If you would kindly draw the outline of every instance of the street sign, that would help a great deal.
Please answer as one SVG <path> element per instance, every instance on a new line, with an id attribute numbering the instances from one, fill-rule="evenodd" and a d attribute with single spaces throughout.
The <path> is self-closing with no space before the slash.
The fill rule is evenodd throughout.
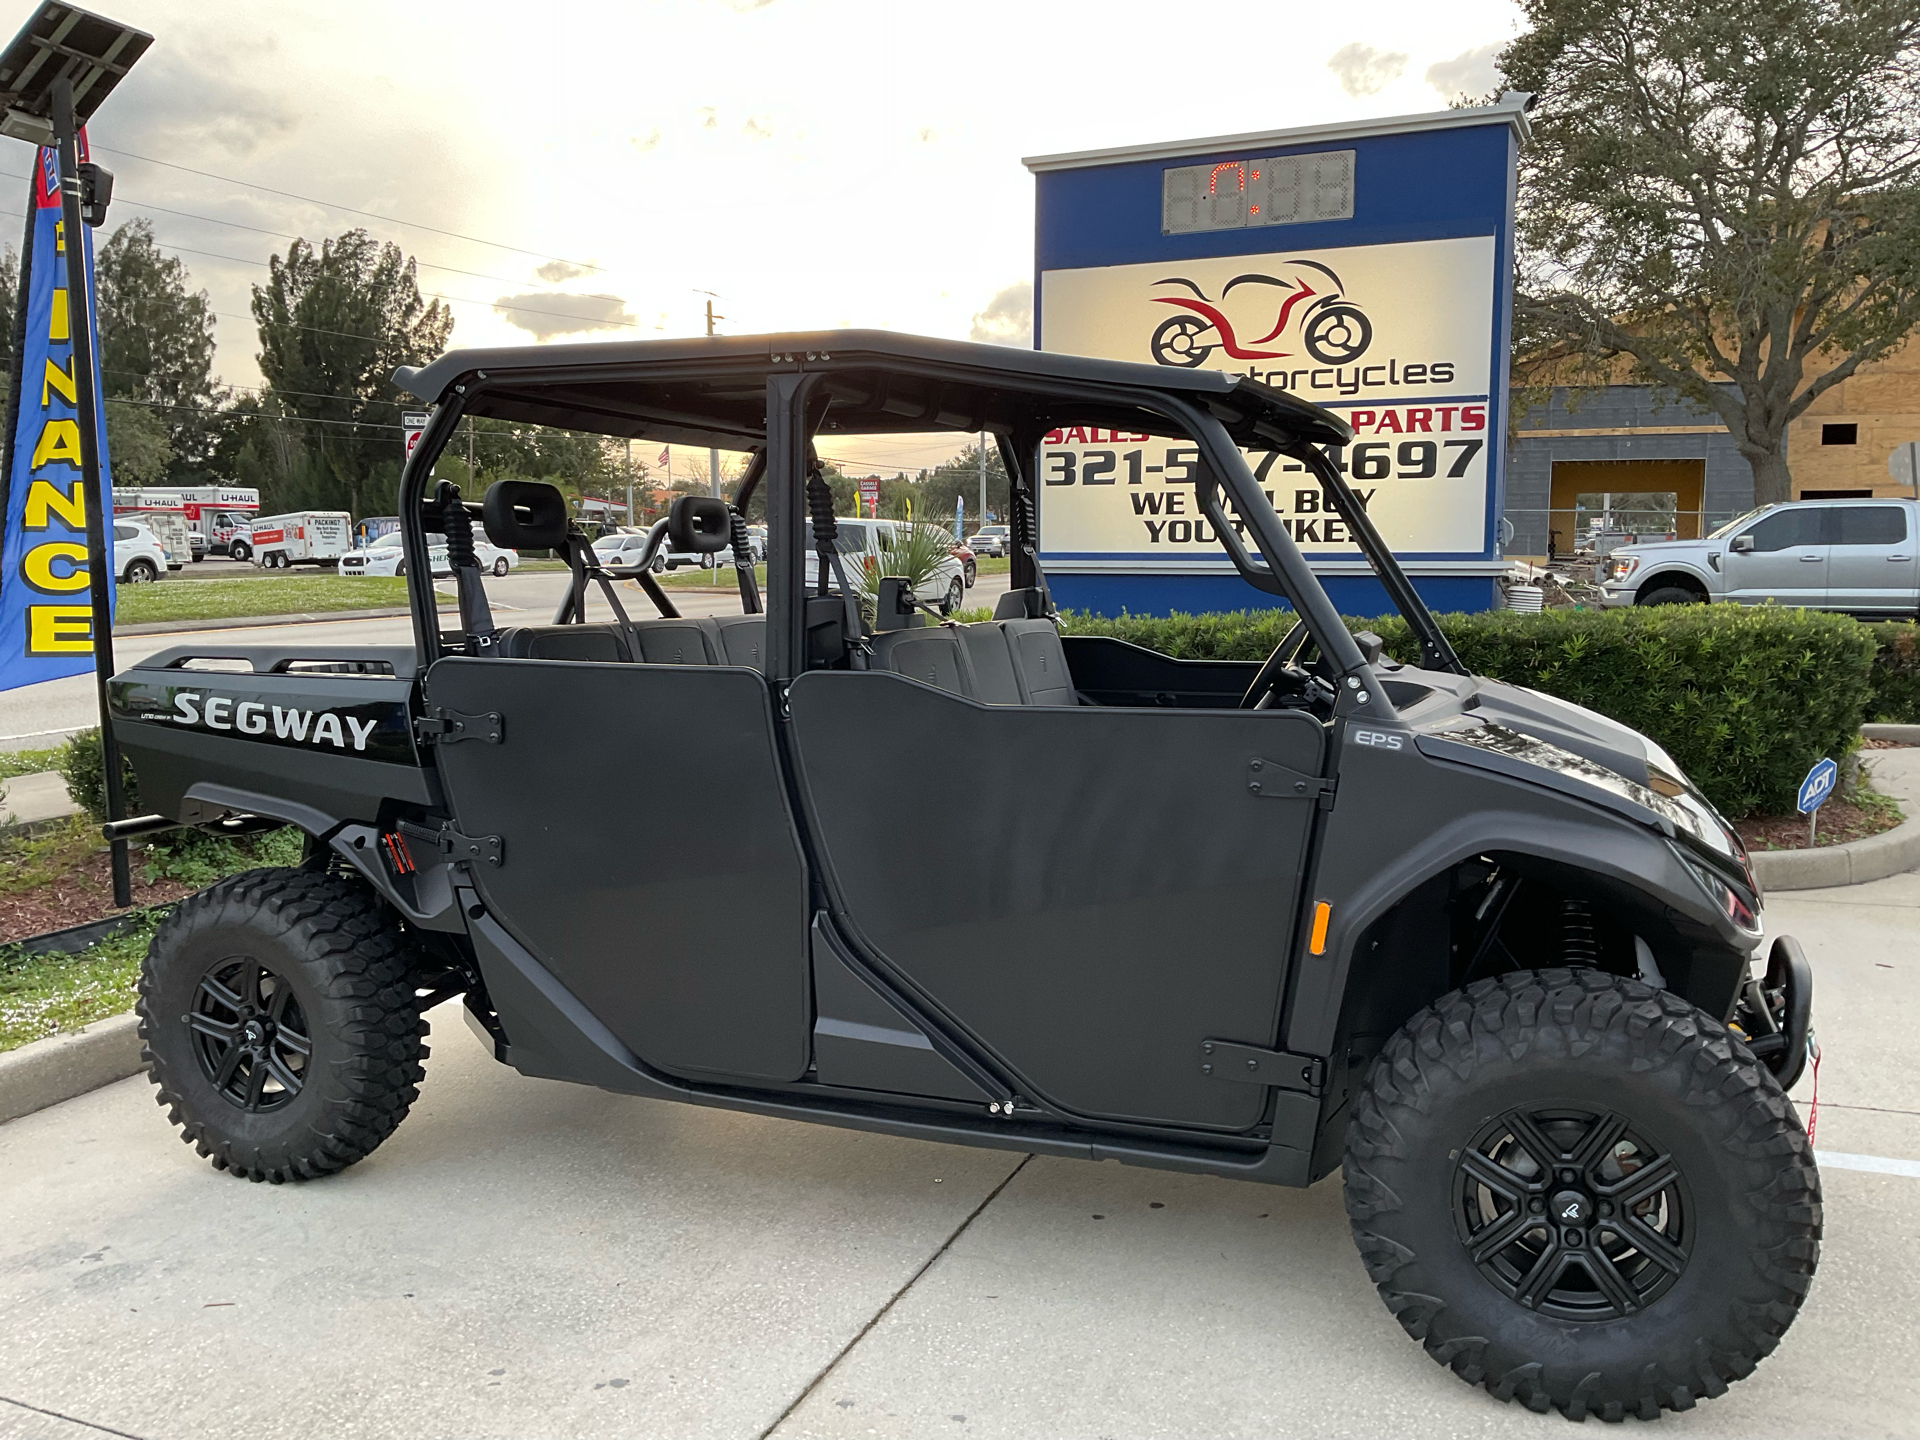
<path id="1" fill-rule="evenodd" d="M 862 478 L 857 482 L 860 507 L 869 515 L 877 517 L 877 508 L 879 492 L 879 477 L 874 476 Z"/>
<path id="2" fill-rule="evenodd" d="M 1036 348 L 1170 366 L 1235 371 L 1335 410 L 1354 427 L 1355 443 L 1333 454 L 1428 603 L 1450 611 L 1496 605 L 1510 320 L 1514 177 L 1527 97 L 1511 93 L 1495 105 L 1350 124 L 1032 158 L 1025 162 L 1036 175 Z M 1100 613 L 1236 610 L 1252 600 L 1188 493 L 1199 454 L 1181 438 L 1066 425 L 1042 442 L 1041 558 L 1059 603 Z M 1283 523 L 1345 613 L 1375 614 L 1389 606 L 1342 521 L 1300 464 L 1253 452 L 1248 457 Z"/>
<path id="3" fill-rule="evenodd" d="M 1798 809 L 1800 813 L 1810 814 L 1818 808 L 1830 797 L 1837 780 L 1837 764 L 1831 759 L 1823 758 L 1813 766 L 1801 784 L 1798 794 Z"/>
<path id="4" fill-rule="evenodd" d="M 406 411 L 401 414 L 404 437 L 403 466 L 408 463 L 430 419 L 430 412 Z"/>

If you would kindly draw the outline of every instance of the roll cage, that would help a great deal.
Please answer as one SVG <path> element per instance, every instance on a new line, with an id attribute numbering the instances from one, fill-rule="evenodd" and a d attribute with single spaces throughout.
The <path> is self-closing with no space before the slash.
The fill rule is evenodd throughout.
<path id="1" fill-rule="evenodd" d="M 395 374 L 396 385 L 437 407 L 401 478 L 399 507 L 419 663 L 425 667 L 453 648 L 440 630 L 427 555 L 428 487 L 434 465 L 467 415 L 636 439 L 756 452 L 736 503 L 757 483 L 765 486 L 768 518 L 766 679 L 783 686 L 808 668 L 804 599 L 807 534 L 806 476 L 815 443 L 844 433 L 992 432 L 1013 487 L 1012 590 L 1046 594 L 1038 559 L 1038 454 L 1043 435 L 1065 423 L 1184 434 L 1201 450 L 1196 499 L 1243 579 L 1291 604 L 1340 692 L 1336 714 L 1391 718 L 1392 704 L 1370 677 L 1370 664 L 1264 496 L 1241 451 L 1273 451 L 1298 461 L 1318 479 L 1421 646 L 1424 667 L 1466 673 L 1325 448 L 1348 443 L 1350 429 L 1331 413 L 1245 377 L 863 331 L 795 335 L 462 351 Z"/>

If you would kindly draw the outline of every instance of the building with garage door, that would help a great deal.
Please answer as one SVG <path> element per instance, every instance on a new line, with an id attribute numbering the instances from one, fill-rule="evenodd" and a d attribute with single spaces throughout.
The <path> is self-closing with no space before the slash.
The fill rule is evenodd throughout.
<path id="1" fill-rule="evenodd" d="M 1752 472 L 1722 421 L 1645 386 L 1621 383 L 1573 393 L 1556 386 L 1547 400 L 1523 411 L 1522 391 L 1515 392 L 1504 511 L 1514 533 L 1504 552 L 1511 558 L 1547 560 L 1638 539 L 1697 537 L 1748 511 L 1754 505 Z M 1796 499 L 1915 496 L 1912 467 L 1920 455 L 1920 346 L 1911 344 L 1826 391 L 1787 430 L 1787 458 Z"/>

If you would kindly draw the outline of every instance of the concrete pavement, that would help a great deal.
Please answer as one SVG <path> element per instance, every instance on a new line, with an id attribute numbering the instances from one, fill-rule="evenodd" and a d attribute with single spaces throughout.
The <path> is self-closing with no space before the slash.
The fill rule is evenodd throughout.
<path id="1" fill-rule="evenodd" d="M 210 1171 L 169 1129 L 136 1078 L 0 1128 L 0 1433 L 80 1440 L 105 1430 L 146 1439 L 216 1432 L 276 1436 L 1172 1436 L 1560 1434 L 1563 1421 L 1499 1405 L 1432 1365 L 1377 1302 L 1351 1246 L 1335 1180 L 1304 1191 L 977 1151 L 653 1103 L 521 1077 L 492 1063 L 449 1005 L 435 1012 L 427 1082 L 413 1115 L 373 1158 L 337 1177 L 303 1186 L 249 1186 Z M 1827 1166 L 1825 1258 L 1809 1302 L 1779 1351 L 1726 1397 L 1662 1422 L 1677 1435 L 1911 1435 L 1920 1395 L 1919 1179 Z M 1819 1150 L 1920 1162 L 1920 1087 L 1913 1034 L 1920 875 L 1839 891 L 1796 892 L 1769 905 L 1768 924 L 1802 938 L 1818 974 Z"/>
<path id="2" fill-rule="evenodd" d="M 282 643 L 295 634 L 304 642 L 328 645 L 386 645 L 411 643 L 411 619 L 398 616 L 381 619 L 306 622 L 181 633 L 142 634 L 115 638 L 115 660 L 121 665 L 186 642 L 209 645 Z M 0 693 L 0 750 L 52 745 L 74 731 L 98 723 L 93 678 L 88 674 Z M 486 589 L 502 623 L 545 623 L 563 596 L 568 578 L 562 573 L 545 572 L 486 579 Z M 700 616 L 740 613 L 738 593 L 669 590 L 682 614 Z M 981 576 L 966 603 L 990 606 L 1009 588 L 1007 575 Z M 622 589 L 622 600 L 633 618 L 646 618 L 653 613 L 645 594 L 630 584 Z M 589 619 L 612 619 L 595 586 L 589 589 Z"/>

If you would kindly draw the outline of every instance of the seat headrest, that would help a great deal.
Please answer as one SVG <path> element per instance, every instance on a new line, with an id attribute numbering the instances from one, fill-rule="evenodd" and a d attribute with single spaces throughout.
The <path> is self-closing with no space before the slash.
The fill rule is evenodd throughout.
<path id="1" fill-rule="evenodd" d="M 488 540 L 506 549 L 563 549 L 566 543 L 570 520 L 564 495 L 554 486 L 539 482 L 503 480 L 490 485 L 483 502 L 483 523 Z"/>
<path id="2" fill-rule="evenodd" d="M 728 547 L 731 539 L 731 520 L 729 507 L 722 499 L 684 494 L 673 502 L 668 515 L 668 531 L 674 550 L 687 553 L 716 553 Z"/>

